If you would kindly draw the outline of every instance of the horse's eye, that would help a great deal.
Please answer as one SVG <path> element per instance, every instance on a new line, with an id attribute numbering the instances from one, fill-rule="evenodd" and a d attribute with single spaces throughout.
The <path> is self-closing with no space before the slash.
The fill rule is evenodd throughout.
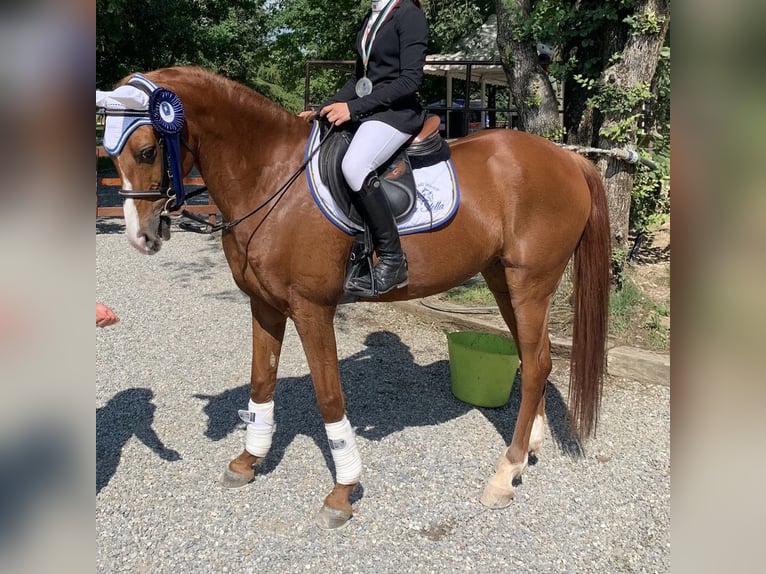
<path id="1" fill-rule="evenodd" d="M 148 163 L 153 163 L 155 159 L 156 155 L 156 146 L 151 146 L 141 149 L 138 153 L 137 158 L 139 162 Z"/>

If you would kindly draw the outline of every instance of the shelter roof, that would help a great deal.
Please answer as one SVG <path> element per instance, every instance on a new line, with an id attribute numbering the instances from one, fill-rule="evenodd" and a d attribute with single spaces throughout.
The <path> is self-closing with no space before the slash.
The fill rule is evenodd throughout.
<path id="1" fill-rule="evenodd" d="M 466 76 L 466 65 L 449 65 L 443 62 L 449 61 L 458 62 L 481 62 L 471 66 L 471 79 L 479 82 L 483 80 L 489 84 L 502 85 L 507 85 L 507 79 L 500 63 L 499 54 L 496 41 L 497 33 L 497 24 L 496 15 L 490 15 L 482 26 L 473 34 L 462 39 L 459 43 L 455 52 L 429 55 L 424 69 L 425 73 L 430 75 L 447 76 L 464 80 Z"/>

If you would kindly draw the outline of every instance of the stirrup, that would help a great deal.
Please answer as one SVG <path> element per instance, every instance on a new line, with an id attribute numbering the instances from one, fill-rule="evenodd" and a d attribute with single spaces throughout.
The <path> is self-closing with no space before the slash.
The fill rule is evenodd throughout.
<path id="1" fill-rule="evenodd" d="M 353 278 L 349 278 L 345 286 L 347 290 L 346 292 L 355 295 L 365 297 L 377 297 L 385 294 L 395 289 L 401 288 L 408 285 L 408 272 L 406 258 L 403 258 L 405 273 L 407 273 L 403 279 L 398 282 L 393 284 L 384 290 L 379 288 L 378 282 L 375 271 L 380 269 L 376 266 L 369 275 L 359 275 Z M 359 281 L 369 280 L 369 287 L 359 285 Z M 382 265 L 379 261 L 378 265 Z"/>
<path id="2" fill-rule="evenodd" d="M 353 297 L 373 297 L 376 295 L 370 290 L 361 290 L 354 285 L 355 281 L 362 278 L 372 277 L 373 271 L 373 263 L 372 259 L 373 249 L 372 239 L 370 234 L 369 227 L 365 224 L 364 232 L 356 235 L 348 261 L 346 276 L 344 280 L 344 290 L 345 294 Z M 374 283 L 371 278 L 370 283 Z"/>
<path id="3" fill-rule="evenodd" d="M 344 290 L 347 295 L 351 295 L 356 297 L 369 298 L 374 298 L 381 294 L 375 291 L 375 286 L 374 275 L 371 275 L 363 277 L 359 276 L 348 280 L 344 286 Z M 370 288 L 363 288 L 356 284 L 356 280 L 368 277 L 370 280 Z"/>

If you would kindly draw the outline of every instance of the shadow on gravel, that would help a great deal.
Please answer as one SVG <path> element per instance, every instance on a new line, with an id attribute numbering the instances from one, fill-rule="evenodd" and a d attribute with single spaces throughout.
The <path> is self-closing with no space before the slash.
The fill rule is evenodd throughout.
<path id="1" fill-rule="evenodd" d="M 194 288 L 199 282 L 212 280 L 217 276 L 217 272 L 220 264 L 212 258 L 206 255 L 199 257 L 193 261 L 186 261 L 182 262 L 174 261 L 169 261 L 164 266 L 171 275 L 170 280 L 181 289 L 190 288 Z"/>
<path id="2" fill-rule="evenodd" d="M 358 436 L 373 441 L 378 441 L 405 428 L 438 425 L 460 416 L 475 408 L 456 399 L 451 392 L 448 360 L 438 361 L 426 366 L 416 364 L 410 350 L 395 334 L 385 331 L 370 333 L 365 341 L 366 349 L 340 361 L 340 371 L 347 403 L 347 415 Z M 321 450 L 329 468 L 334 469 L 326 435 L 320 417 L 310 376 L 279 378 L 274 398 L 277 429 L 274 435 L 272 447 L 258 473 L 265 474 L 274 469 L 282 459 L 287 448 L 297 435 L 309 436 Z M 209 419 L 205 436 L 212 440 L 221 440 L 237 429 L 244 428 L 237 415 L 238 409 L 246 408 L 249 398 L 250 385 L 243 385 L 216 395 L 193 395 L 208 402 L 203 409 Z M 575 455 L 580 452 L 579 445 L 568 438 L 565 402 L 553 385 L 547 385 L 546 408 L 548 422 L 555 441 L 564 452 Z M 520 402 L 519 383 L 517 379 L 508 403 L 504 407 L 495 409 L 483 408 L 479 409 L 495 427 L 506 443 L 510 443 Z"/>
<path id="3" fill-rule="evenodd" d="M 96 222 L 96 234 L 120 234 L 125 233 L 125 229 L 124 220 L 121 218 L 98 218 Z"/>
<path id="4" fill-rule="evenodd" d="M 154 395 L 150 389 L 142 388 L 133 388 L 119 392 L 110 399 L 105 406 L 97 409 L 96 432 L 96 442 L 97 454 L 96 467 L 97 493 L 106 486 L 114 475 L 118 466 L 123 447 L 134 434 L 142 443 L 160 456 L 163 460 L 176 461 L 181 458 L 178 452 L 165 446 L 152 427 L 156 407 L 151 401 Z"/>

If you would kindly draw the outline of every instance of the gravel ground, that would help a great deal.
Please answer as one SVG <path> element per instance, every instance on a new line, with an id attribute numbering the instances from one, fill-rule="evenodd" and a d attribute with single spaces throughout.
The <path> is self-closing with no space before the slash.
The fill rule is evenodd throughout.
<path id="1" fill-rule="evenodd" d="M 250 356 L 249 306 L 231 279 L 218 239 L 177 231 L 157 256 L 144 257 L 127 245 L 121 220 L 102 219 L 96 223 L 97 299 L 113 307 L 123 322 L 96 332 L 97 483 L 96 508 L 96 572 L 257 572 L 267 568 L 276 572 L 605 572 L 667 572 L 670 559 L 670 388 L 611 378 L 605 390 L 599 433 L 581 452 L 566 438 L 564 416 L 568 375 L 566 363 L 556 361 L 548 390 L 548 425 L 543 453 L 526 471 L 512 506 L 500 511 L 485 510 L 478 497 L 512 431 L 519 400 L 516 384 L 509 404 L 500 409 L 478 409 L 455 400 L 450 391 L 446 338 L 441 326 L 408 314 L 393 305 L 349 305 L 339 308 L 336 324 L 341 373 L 364 464 L 363 484 L 355 496 L 355 516 L 343 530 L 325 533 L 314 526 L 314 515 L 332 486 L 331 460 L 304 356 L 292 325 L 288 322 L 276 396 L 277 432 L 261 476 L 243 489 L 225 490 L 216 483 L 227 462 L 243 449 L 244 429 L 235 412 L 247 405 Z"/>

